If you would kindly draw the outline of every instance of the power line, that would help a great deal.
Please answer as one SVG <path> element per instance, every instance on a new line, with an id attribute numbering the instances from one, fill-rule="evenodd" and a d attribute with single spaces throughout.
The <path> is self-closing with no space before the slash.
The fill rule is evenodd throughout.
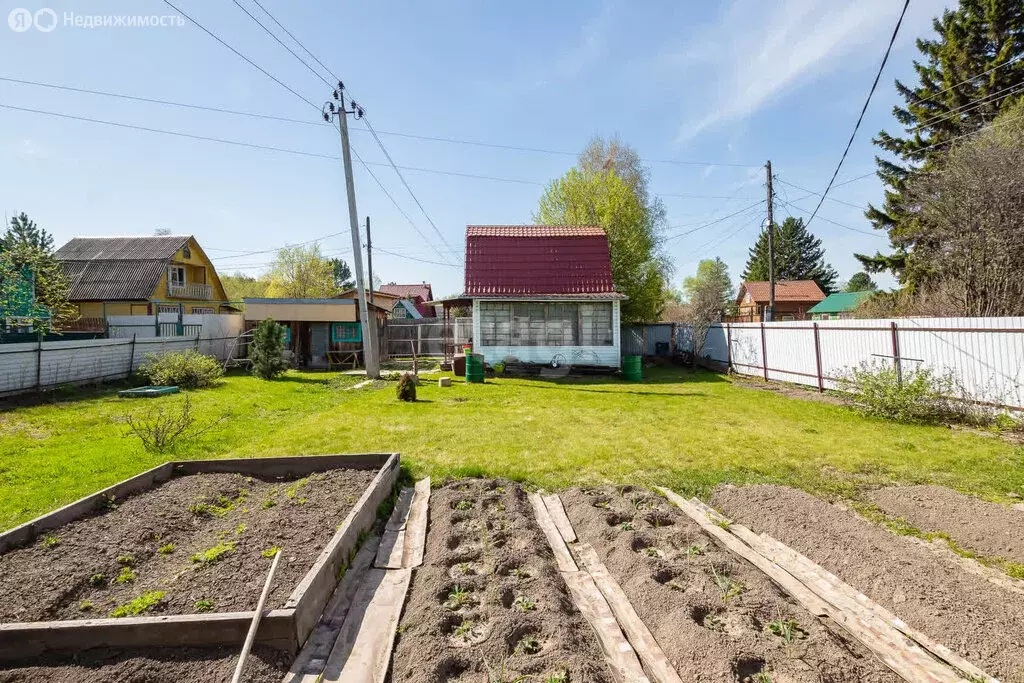
<path id="1" fill-rule="evenodd" d="M 346 233 L 346 231 L 340 231 L 305 241 L 264 250 L 250 251 L 235 255 L 230 256 L 216 257 L 209 259 L 212 261 L 218 261 L 236 258 L 248 257 L 254 255 L 270 253 L 280 251 L 282 248 L 304 246 L 310 244 L 315 243 L 341 235 Z"/>
<path id="2" fill-rule="evenodd" d="M 855 138 L 857 132 L 862 122 L 872 97 L 874 93 L 894 44 L 903 20 L 909 5 L 910 0 L 905 0 L 904 5 L 870 90 L 857 120 L 850 138 L 830 181 L 822 194 L 816 207 L 807 222 L 808 228 L 812 222 L 834 182 L 846 158 Z"/>
<path id="3" fill-rule="evenodd" d="M 233 47 L 203 25 L 168 0 L 162 1 L 195 25 L 252 66 L 287 90 L 294 95 L 315 109 L 320 110 L 313 102 L 306 98 L 261 67 L 248 57 Z"/>
<path id="4" fill-rule="evenodd" d="M 820 219 L 826 222 L 851 231 L 883 239 L 885 238 L 885 236 L 876 231 L 869 231 L 851 227 L 820 215 Z M 805 214 L 810 214 L 811 212 L 791 202 L 781 201 L 782 204 L 788 208 L 793 208 Z"/>
<path id="5" fill-rule="evenodd" d="M 342 80 L 338 77 L 318 58 L 290 31 L 272 14 L 257 0 L 253 0 L 254 4 L 256 5 L 281 29 L 326 72 L 333 78 L 334 82 L 338 82 Z"/>
<path id="6" fill-rule="evenodd" d="M 907 129 L 908 134 L 945 120 L 950 120 L 959 114 L 963 114 L 979 107 L 985 104 L 990 104 L 1002 94 L 1005 93 L 1002 97 L 1004 99 L 1016 94 L 1024 88 L 1024 83 L 1020 83 L 1011 85 L 989 94 L 984 97 L 966 103 L 925 121 L 912 128 Z"/>
<path id="7" fill-rule="evenodd" d="M 278 43 L 290 53 L 312 73 L 329 87 L 334 87 L 334 85 L 313 68 L 287 45 L 274 33 L 255 17 L 252 13 L 236 0 L 232 0 L 235 5 L 240 9 L 261 28 Z"/>
<path id="8" fill-rule="evenodd" d="M 915 104 L 931 101 L 937 97 L 956 88 L 999 69 L 1013 64 L 1024 58 L 1024 53 L 1004 63 L 991 68 L 981 73 L 977 74 L 944 89 L 928 97 L 917 100 Z"/>
<path id="9" fill-rule="evenodd" d="M 778 182 L 804 192 L 807 192 L 816 197 L 820 197 L 821 193 L 806 188 L 780 178 L 776 174 L 775 178 Z M 829 201 L 845 205 L 860 210 L 865 210 L 866 207 L 832 197 L 828 197 Z"/>
<path id="10" fill-rule="evenodd" d="M 720 223 L 733 217 L 749 211 L 766 203 L 767 200 L 760 200 L 752 204 L 726 216 L 710 221 L 690 230 L 671 235 L 664 236 L 660 241 L 665 243 L 696 232 Z"/>
<path id="11" fill-rule="evenodd" d="M 374 245 L 374 251 L 409 260 L 429 264 L 455 268 L 461 268 L 458 264 L 447 263 L 425 259 L 410 256 L 390 251 Z"/>

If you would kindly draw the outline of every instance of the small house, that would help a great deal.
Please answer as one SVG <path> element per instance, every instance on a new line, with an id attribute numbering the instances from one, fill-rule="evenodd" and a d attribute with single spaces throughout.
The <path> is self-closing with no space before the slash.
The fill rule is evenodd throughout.
<path id="1" fill-rule="evenodd" d="M 814 280 L 793 280 L 791 281 L 777 281 L 775 285 L 775 321 L 808 320 L 811 308 L 826 298 L 825 294 Z M 736 300 L 738 314 L 729 319 L 734 322 L 759 322 L 765 320 L 765 310 L 770 304 L 770 283 L 766 281 L 745 281 L 741 284 Z"/>
<path id="2" fill-rule="evenodd" d="M 153 235 L 151 236 L 73 238 L 54 253 L 70 282 L 69 302 L 76 305 L 81 319 L 79 325 L 92 323 L 102 329 L 104 319 L 111 315 L 157 315 L 161 313 L 205 314 L 237 312 L 227 301 L 227 296 L 214 266 L 192 235 Z"/>
<path id="3" fill-rule="evenodd" d="M 390 294 L 377 290 L 366 290 L 366 296 L 368 302 L 372 301 L 376 306 L 387 309 L 390 312 L 394 307 L 396 303 L 400 300 L 399 296 Z M 337 294 L 334 298 L 341 298 L 358 300 L 358 291 L 354 286 Z"/>
<path id="4" fill-rule="evenodd" d="M 836 320 L 852 318 L 854 310 L 864 301 L 872 296 L 874 292 L 869 290 L 867 291 L 835 293 L 828 295 L 825 299 L 808 310 L 812 320 Z"/>
<path id="5" fill-rule="evenodd" d="M 615 368 L 620 367 L 620 305 L 625 296 L 615 291 L 612 279 L 608 240 L 605 231 L 600 226 L 467 226 L 464 294 L 452 304 L 467 300 L 473 305 L 473 351 L 484 355 L 486 363 L 491 365 L 510 358 L 532 364 L 585 366 Z"/>
<path id="6" fill-rule="evenodd" d="M 428 283 L 424 282 L 417 284 L 403 284 L 389 283 L 380 287 L 380 291 L 386 294 L 391 295 L 408 302 L 414 307 L 422 318 L 431 318 L 436 317 L 436 311 L 433 305 L 426 303 L 433 301 L 432 286 Z M 400 313 L 394 317 L 416 317 L 414 316 L 407 316 Z M 402 307 L 407 310 L 407 306 Z"/>
<path id="7" fill-rule="evenodd" d="M 336 298 L 319 299 L 309 298 L 246 298 L 244 315 L 246 331 L 255 328 L 261 320 L 272 319 L 285 327 L 286 347 L 299 367 L 314 368 L 327 368 L 343 365 L 356 366 L 361 359 L 363 337 L 360 316 L 360 307 L 356 299 Z M 387 316 L 387 310 L 383 307 L 368 303 L 368 307 L 378 324 Z"/>

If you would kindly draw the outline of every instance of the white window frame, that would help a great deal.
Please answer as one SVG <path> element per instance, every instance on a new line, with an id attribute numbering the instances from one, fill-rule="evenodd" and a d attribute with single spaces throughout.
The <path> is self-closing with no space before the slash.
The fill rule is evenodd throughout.
<path id="1" fill-rule="evenodd" d="M 174 265 L 168 267 L 168 281 L 171 286 L 182 286 L 186 284 L 186 270 L 184 266 Z M 175 278 L 176 273 L 179 277 Z"/>

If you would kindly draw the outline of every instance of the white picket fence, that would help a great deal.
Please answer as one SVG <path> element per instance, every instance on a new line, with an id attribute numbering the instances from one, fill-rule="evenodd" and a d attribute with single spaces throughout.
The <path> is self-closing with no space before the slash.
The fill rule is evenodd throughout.
<path id="1" fill-rule="evenodd" d="M 192 335 L 170 336 L 155 336 L 155 321 L 152 316 L 132 316 L 139 325 L 135 333 L 119 332 L 117 337 L 110 339 L 0 344 L 0 396 L 81 383 L 109 381 L 126 378 L 143 364 L 149 355 L 192 349 L 225 360 L 232 347 L 232 340 L 242 331 L 242 316 L 202 315 L 185 317 L 203 318 Z M 148 329 L 143 323 L 139 318 L 148 318 Z"/>
<path id="2" fill-rule="evenodd" d="M 712 326 L 702 354 L 707 358 L 729 366 L 736 373 L 830 389 L 838 387 L 838 380 L 863 363 L 898 367 L 904 373 L 919 368 L 929 368 L 941 375 L 951 375 L 971 400 L 999 407 L 1024 410 L 1024 317 L 999 318 L 913 318 L 889 320 L 849 320 L 758 323 L 732 323 Z"/>

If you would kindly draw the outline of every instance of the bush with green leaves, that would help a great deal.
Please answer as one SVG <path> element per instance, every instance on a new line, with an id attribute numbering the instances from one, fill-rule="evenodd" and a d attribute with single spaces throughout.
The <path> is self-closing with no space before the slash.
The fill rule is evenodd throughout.
<path id="1" fill-rule="evenodd" d="M 153 385 L 174 385 L 187 389 L 196 389 L 212 386 L 218 383 L 223 374 L 223 369 L 220 363 L 214 356 L 206 355 L 190 349 L 182 352 L 173 352 L 162 354 L 147 354 L 145 362 L 139 370 L 139 374 L 144 377 Z"/>
<path id="2" fill-rule="evenodd" d="M 991 424 L 995 419 L 995 414 L 971 402 L 965 391 L 951 374 L 941 375 L 929 368 L 923 367 L 901 370 L 891 366 L 865 362 L 853 369 L 841 383 L 842 388 L 849 392 L 853 406 L 862 414 L 890 419 L 898 422 L 931 424 L 952 422 L 976 425 Z"/>
<path id="3" fill-rule="evenodd" d="M 405 373 L 400 379 L 396 390 L 397 398 L 403 401 L 412 402 L 416 402 L 416 387 L 417 381 L 415 376 L 410 373 Z"/>
<path id="4" fill-rule="evenodd" d="M 268 318 L 260 322 L 254 331 L 253 340 L 249 348 L 249 355 L 252 362 L 252 373 L 261 378 L 271 380 L 284 373 L 289 367 L 284 357 L 285 337 L 285 328 L 272 319 Z"/>

